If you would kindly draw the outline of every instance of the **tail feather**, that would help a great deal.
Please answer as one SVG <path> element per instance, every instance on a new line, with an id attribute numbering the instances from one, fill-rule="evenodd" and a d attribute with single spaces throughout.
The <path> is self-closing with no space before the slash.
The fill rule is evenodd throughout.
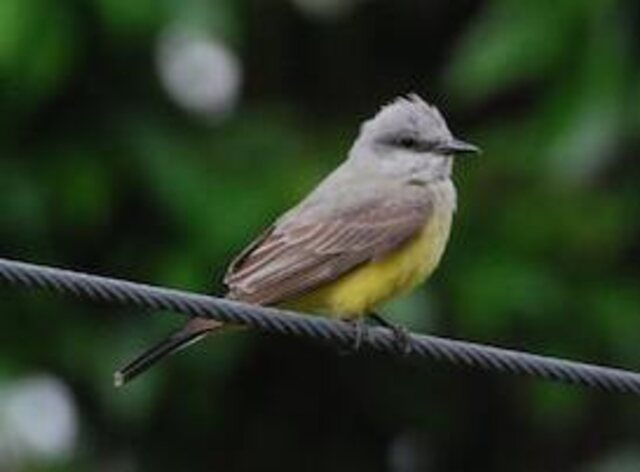
<path id="1" fill-rule="evenodd" d="M 114 383 L 116 387 L 120 387 L 132 380 L 149 369 L 162 359 L 183 349 L 199 341 L 215 330 L 220 329 L 224 324 L 210 319 L 197 318 L 193 318 L 186 323 L 183 327 L 166 338 L 153 346 L 138 356 L 122 368 L 114 373 Z"/>

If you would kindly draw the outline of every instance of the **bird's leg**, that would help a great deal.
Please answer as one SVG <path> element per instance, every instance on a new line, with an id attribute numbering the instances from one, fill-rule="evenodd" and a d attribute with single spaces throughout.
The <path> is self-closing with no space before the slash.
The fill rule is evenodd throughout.
<path id="1" fill-rule="evenodd" d="M 353 326 L 353 342 L 352 349 L 358 352 L 364 341 L 368 340 L 369 336 L 368 327 L 363 317 L 353 319 L 346 319 L 344 320 Z"/>
<path id="2" fill-rule="evenodd" d="M 392 331 L 395 339 L 396 344 L 401 353 L 408 355 L 411 351 L 411 342 L 409 332 L 406 327 L 390 322 L 377 313 L 372 312 L 369 317 L 379 325 Z"/>

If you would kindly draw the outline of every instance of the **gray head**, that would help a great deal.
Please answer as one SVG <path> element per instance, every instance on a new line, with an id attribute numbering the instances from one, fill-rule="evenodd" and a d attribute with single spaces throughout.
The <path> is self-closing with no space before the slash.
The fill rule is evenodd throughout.
<path id="1" fill-rule="evenodd" d="M 360 133 L 350 153 L 350 159 L 377 171 L 396 176 L 416 175 L 428 179 L 450 176 L 454 155 L 480 152 L 477 147 L 454 138 L 440 112 L 434 107 L 428 104 L 415 94 L 404 97 L 400 97 L 382 108 L 375 117 L 365 122 L 361 128 Z"/>

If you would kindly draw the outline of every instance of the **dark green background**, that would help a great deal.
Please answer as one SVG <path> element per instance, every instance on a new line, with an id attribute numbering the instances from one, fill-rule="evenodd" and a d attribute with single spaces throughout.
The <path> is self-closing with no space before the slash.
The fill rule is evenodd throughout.
<path id="1" fill-rule="evenodd" d="M 384 310 L 390 317 L 418 330 L 544 353 L 640 369 L 640 4 L 636 1 L 588 0 L 365 0 L 338 18 L 314 18 L 285 0 L 0 0 L 0 256 L 68 267 L 193 290 L 222 292 L 221 278 L 227 263 L 262 227 L 295 202 L 344 157 L 360 123 L 397 94 L 415 91 L 442 108 L 454 132 L 484 148 L 483 158 L 458 164 L 459 207 L 449 248 L 438 272 L 424 289 Z M 407 364 L 368 354 L 345 356 L 311 343 L 247 333 L 226 334 L 173 358 L 123 390 L 112 389 L 111 372 L 122 363 L 181 321 L 174 315 L 155 316 L 0 288 L 0 386 L 46 371 L 68 383 L 79 411 L 79 434 L 74 455 L 64 462 L 31 461 L 18 471 L 169 471 L 556 471 L 623 472 L 640 470 L 640 399 L 524 379 L 484 374 L 430 364 Z M 154 56 L 160 34 L 178 20 L 227 44 L 239 56 L 245 76 L 241 99 L 228 118 L 213 123 L 178 107 L 160 86 Z"/>

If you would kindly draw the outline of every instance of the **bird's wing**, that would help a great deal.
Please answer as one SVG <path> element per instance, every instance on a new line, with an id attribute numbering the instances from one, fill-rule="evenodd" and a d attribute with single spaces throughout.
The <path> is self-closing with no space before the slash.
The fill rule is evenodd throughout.
<path id="1" fill-rule="evenodd" d="M 365 262 L 377 259 L 398 247 L 417 233 L 425 224 L 432 212 L 433 206 L 430 200 L 424 199 L 420 201 L 407 199 L 397 201 L 377 200 L 342 211 L 330 217 L 326 216 L 312 222 L 308 217 L 298 223 L 294 217 L 281 225 L 277 224 L 270 228 L 236 258 L 229 268 L 225 280 L 231 298 L 264 305 L 273 304 L 308 292 L 339 277 Z"/>

